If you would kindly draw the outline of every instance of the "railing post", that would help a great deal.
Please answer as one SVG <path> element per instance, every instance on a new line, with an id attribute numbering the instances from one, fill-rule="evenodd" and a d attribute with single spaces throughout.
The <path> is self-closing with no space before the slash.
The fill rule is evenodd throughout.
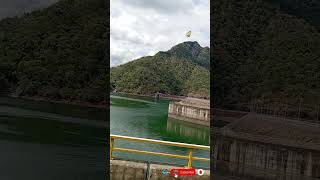
<path id="1" fill-rule="evenodd" d="M 191 168 L 192 166 L 192 149 L 189 149 L 188 162 L 188 168 Z"/>
<path id="2" fill-rule="evenodd" d="M 110 160 L 112 160 L 112 156 L 113 150 L 114 139 L 111 137 L 110 138 Z"/>

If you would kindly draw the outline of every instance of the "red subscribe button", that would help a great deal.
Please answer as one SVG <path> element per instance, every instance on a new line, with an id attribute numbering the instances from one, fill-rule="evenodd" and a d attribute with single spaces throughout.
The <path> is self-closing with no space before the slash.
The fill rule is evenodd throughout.
<path id="1" fill-rule="evenodd" d="M 171 169 L 170 172 L 171 176 L 175 177 L 186 176 L 195 176 L 196 174 L 196 169 L 192 168 L 174 168 L 176 169 Z"/>

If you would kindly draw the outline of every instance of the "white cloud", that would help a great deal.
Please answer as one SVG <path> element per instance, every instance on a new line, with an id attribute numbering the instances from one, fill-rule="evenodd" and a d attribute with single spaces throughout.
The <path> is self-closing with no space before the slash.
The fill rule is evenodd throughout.
<path id="1" fill-rule="evenodd" d="M 111 20 L 110 24 L 111 28 L 111 66 L 119 65 L 143 56 L 153 55 L 159 51 L 165 51 L 177 44 L 186 41 L 198 41 L 201 46 L 210 46 L 210 15 L 209 0 L 126 0 L 111 0 Z M 193 35 L 189 38 L 185 37 L 185 33 L 191 29 Z"/>

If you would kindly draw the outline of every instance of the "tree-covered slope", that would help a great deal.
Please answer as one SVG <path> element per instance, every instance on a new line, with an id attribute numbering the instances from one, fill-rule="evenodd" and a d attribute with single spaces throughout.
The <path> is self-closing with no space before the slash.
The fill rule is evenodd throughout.
<path id="1" fill-rule="evenodd" d="M 10 90 L 20 96 L 41 96 L 51 98 L 84 100 L 87 101 L 100 101 L 104 100 L 106 63 L 104 58 L 106 49 L 107 26 L 106 15 L 106 2 L 102 0 L 60 0 L 59 2 L 45 9 L 26 14 L 18 18 L 11 18 L 3 19 L 0 23 L 0 89 L 10 88 Z"/>
<path id="2" fill-rule="evenodd" d="M 212 70 L 215 94 L 213 95 L 216 105 L 236 104 L 247 103 L 256 99 L 285 99 L 294 103 L 299 99 L 304 99 L 304 102 L 309 103 L 319 102 L 320 98 L 319 76 L 320 66 L 320 35 L 316 25 L 309 20 L 317 17 L 305 17 L 298 15 L 299 13 L 291 8 L 290 13 L 281 5 L 273 1 L 229 0 L 218 0 L 214 2 L 213 30 L 214 38 L 214 52 L 212 57 L 215 65 Z"/>
<path id="3" fill-rule="evenodd" d="M 185 42 L 175 46 L 166 52 L 160 52 L 153 56 L 144 57 L 119 66 L 111 68 L 111 89 L 116 91 L 139 94 L 152 94 L 158 92 L 174 95 L 189 95 L 197 97 L 209 97 L 210 76 L 209 72 L 210 60 L 209 48 L 205 47 L 206 48 L 201 47 L 197 42 Z"/>
<path id="4" fill-rule="evenodd" d="M 320 1 L 318 0 L 273 0 L 274 2 L 278 4 L 281 10 L 288 14 L 304 19 L 309 23 L 314 26 L 319 30 L 320 28 Z"/>
<path id="5" fill-rule="evenodd" d="M 242 76 L 241 81 L 248 85 L 240 87 L 243 94 L 251 94 L 251 97 L 261 97 L 298 99 L 302 98 L 305 102 L 312 103 L 316 103 L 320 101 L 320 50 L 320 34 L 317 29 L 306 22 L 305 20 L 296 18 L 286 14 L 279 13 L 279 14 L 270 20 L 270 24 L 266 28 L 265 32 L 261 38 L 261 42 L 257 45 L 255 54 L 252 57 L 248 58 L 239 71 Z"/>

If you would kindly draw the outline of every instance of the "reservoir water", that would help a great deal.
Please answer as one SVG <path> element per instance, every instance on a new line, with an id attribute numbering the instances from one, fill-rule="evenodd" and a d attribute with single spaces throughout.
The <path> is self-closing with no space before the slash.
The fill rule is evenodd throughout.
<path id="1" fill-rule="evenodd" d="M 168 110 L 169 100 L 155 100 L 151 98 L 117 95 L 111 95 L 110 120 L 110 130 L 111 134 L 153 139 L 203 145 L 209 145 L 209 128 L 171 119 L 168 119 Z M 174 154 L 183 155 L 187 155 L 188 150 L 184 148 L 179 148 L 160 145 L 153 145 L 144 143 L 140 143 L 123 141 L 116 141 L 115 144 L 116 147 L 128 148 Z M 114 152 L 113 156 L 117 158 L 131 159 L 154 162 L 160 162 L 164 163 L 185 165 L 187 164 L 187 160 L 169 158 L 164 157 L 141 155 L 119 152 Z M 209 151 L 204 151 L 198 150 L 193 153 L 193 156 L 209 158 Z M 202 162 L 193 161 L 193 166 L 198 167 L 209 168 L 209 162 L 200 161 Z"/>
<path id="2" fill-rule="evenodd" d="M 34 180 L 40 179 L 53 180 L 68 180 L 72 179 L 83 180 L 93 179 L 98 180 L 106 180 L 106 164 L 108 161 L 106 158 L 107 148 L 106 144 L 108 124 L 106 121 L 106 116 L 105 109 L 101 109 L 59 104 L 54 103 L 24 100 L 16 98 L 0 97 L 0 180 L 7 180 L 15 179 Z"/>
<path id="3" fill-rule="evenodd" d="M 184 123 L 174 120 L 167 119 L 167 110 L 169 101 L 162 100 L 158 101 L 149 98 L 113 96 L 111 98 L 112 104 L 110 108 L 111 117 L 110 126 L 106 116 L 106 109 L 101 109 L 37 101 L 25 100 L 17 98 L 0 97 L 0 180 L 20 179 L 29 180 L 41 179 L 52 180 L 68 180 L 72 179 L 83 180 L 93 179 L 98 180 L 106 180 L 106 164 L 110 161 L 105 157 L 108 150 L 107 141 L 109 134 L 109 127 L 112 134 L 123 135 L 187 143 L 209 145 L 209 129 L 205 127 Z M 150 150 L 168 153 L 179 154 L 188 154 L 186 149 L 163 146 L 152 146 L 145 144 L 128 143 L 119 141 L 114 145 L 137 149 Z M 186 165 L 186 161 L 177 159 L 172 159 L 115 152 L 114 157 L 141 160 L 180 164 Z M 209 157 L 209 152 L 203 151 L 196 151 L 193 156 L 205 157 Z M 209 167 L 209 163 L 193 162 L 194 166 Z"/>

